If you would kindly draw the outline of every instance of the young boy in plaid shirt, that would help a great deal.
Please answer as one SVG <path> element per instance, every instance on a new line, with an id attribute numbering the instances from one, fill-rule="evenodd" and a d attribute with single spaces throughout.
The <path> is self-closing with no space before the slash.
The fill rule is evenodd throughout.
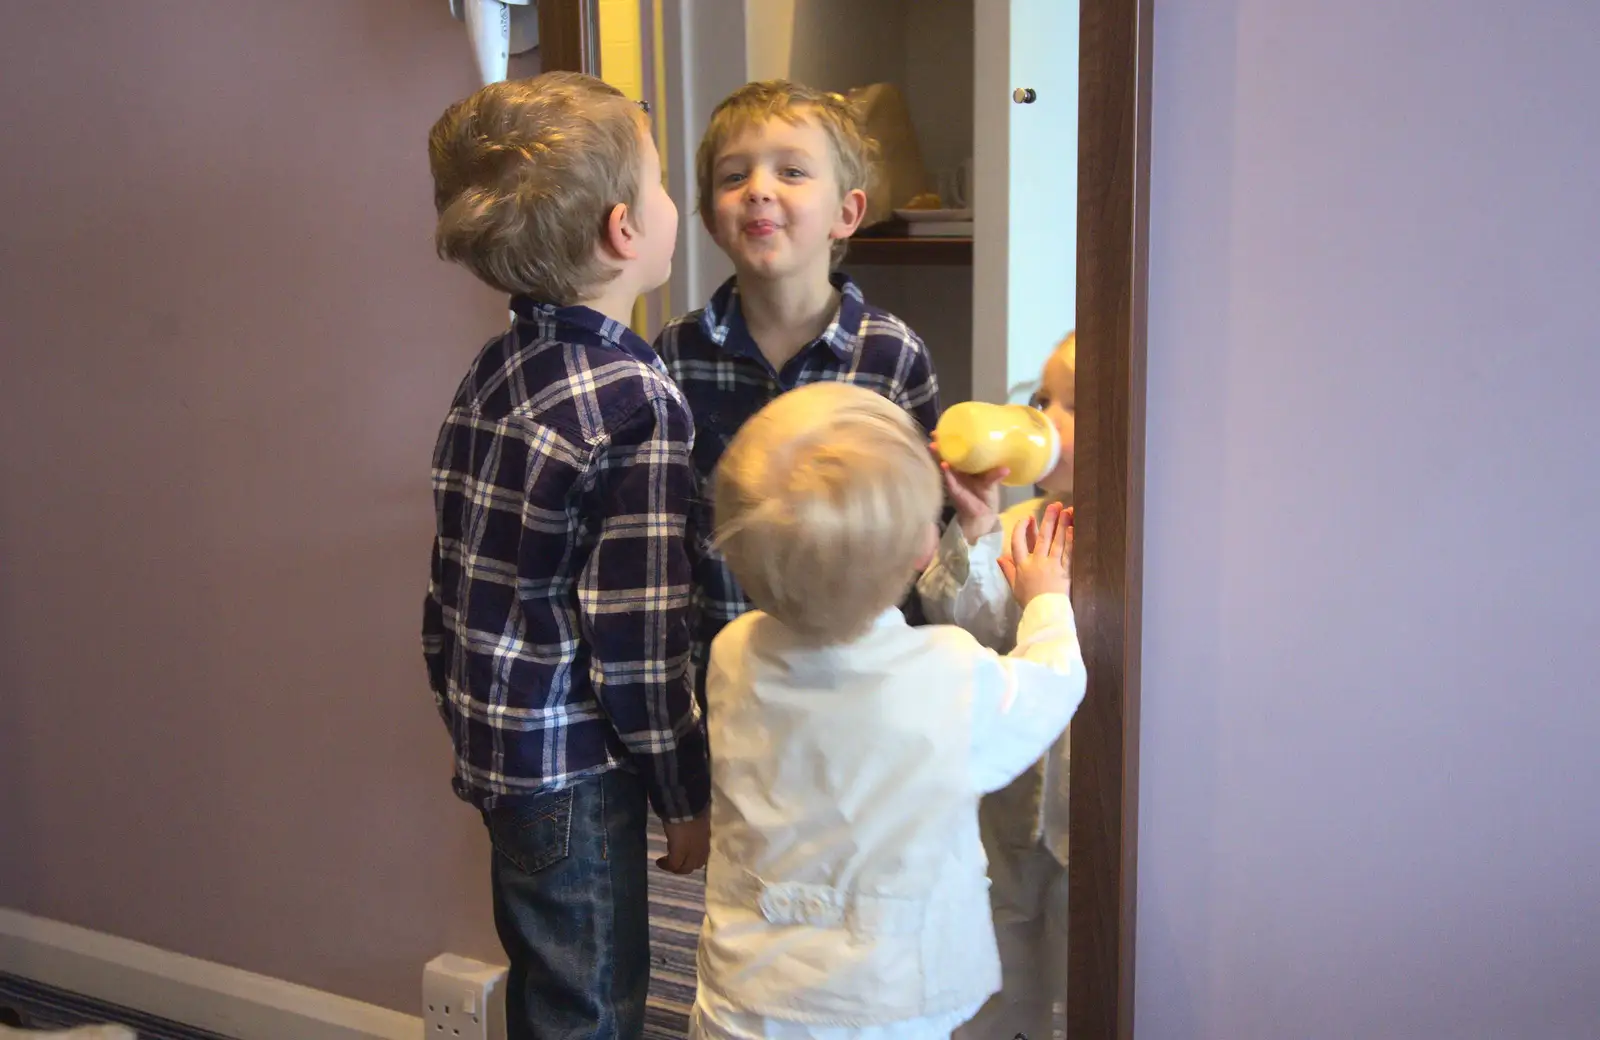
<path id="1" fill-rule="evenodd" d="M 699 213 L 716 243 L 732 260 L 736 273 L 704 307 L 667 323 L 656 340 L 657 351 L 689 401 L 696 425 L 694 464 L 704 490 L 696 505 L 696 529 L 710 531 L 710 485 L 717 462 L 744 422 L 779 393 L 819 381 L 841 381 L 869 388 L 905 408 L 926 433 L 938 417 L 937 383 L 929 354 L 919 337 L 900 318 L 867 304 L 858 286 L 835 268 L 864 215 L 872 160 L 876 147 L 843 97 L 785 81 L 749 83 L 718 104 L 698 150 L 696 163 Z M 723 626 L 752 608 L 718 551 L 703 546 L 695 568 L 694 657 L 702 699 L 710 643 Z"/>
<path id="2" fill-rule="evenodd" d="M 691 570 L 684 533 L 697 480 L 690 461 L 694 430 L 683 397 L 647 344 L 627 328 L 634 300 L 669 277 L 678 213 L 661 185 L 660 163 L 640 107 L 597 79 L 552 72 L 529 80 L 493 84 L 446 110 L 429 135 L 439 251 L 511 297 L 512 327 L 483 347 L 459 387 L 437 441 L 433 465 L 437 528 L 424 619 L 424 645 L 431 686 L 455 744 L 455 791 L 482 812 L 491 837 L 494 917 L 510 963 L 506 1006 L 509 1038 L 641 1036 L 649 971 L 646 804 L 665 822 L 669 852 L 659 865 L 675 873 L 691 873 L 707 861 L 709 782 L 705 738 L 687 670 Z"/>

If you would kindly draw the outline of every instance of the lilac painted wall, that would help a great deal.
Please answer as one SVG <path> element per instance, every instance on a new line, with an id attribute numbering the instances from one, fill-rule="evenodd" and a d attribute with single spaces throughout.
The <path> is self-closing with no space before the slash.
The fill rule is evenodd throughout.
<path id="1" fill-rule="evenodd" d="M 1161 0 L 1156 7 L 1151 259 L 1147 551 L 1136 1023 L 1139 1040 L 1289 1038 L 1600 1037 L 1600 372 L 1600 12 L 1589 0 L 1479 0 Z"/>
<path id="2" fill-rule="evenodd" d="M 443 950 L 496 955 L 487 902 L 487 850 L 474 816 L 448 793 L 447 739 L 426 691 L 417 636 L 430 524 L 426 471 L 437 423 L 471 352 L 503 321 L 502 303 L 432 255 L 425 130 L 447 103 L 476 85 L 467 40 L 440 0 L 275 0 L 263 3 L 81 1 L 0 4 L 0 272 L 4 362 L 0 402 L 0 904 L 416 1012 L 422 963 Z"/>

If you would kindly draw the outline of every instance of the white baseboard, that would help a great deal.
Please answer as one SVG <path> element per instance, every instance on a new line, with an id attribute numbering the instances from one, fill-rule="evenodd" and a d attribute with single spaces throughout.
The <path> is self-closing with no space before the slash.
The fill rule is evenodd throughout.
<path id="1" fill-rule="evenodd" d="M 151 947 L 143 944 L 0 907 L 0 971 L 242 1040 L 421 1040 L 424 1030 L 420 1018 L 303 986 Z"/>

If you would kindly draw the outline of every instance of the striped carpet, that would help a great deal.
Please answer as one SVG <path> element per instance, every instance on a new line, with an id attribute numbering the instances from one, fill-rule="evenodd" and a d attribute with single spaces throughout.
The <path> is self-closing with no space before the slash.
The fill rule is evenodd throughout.
<path id="1" fill-rule="evenodd" d="M 140 1040 L 229 1040 L 221 1035 L 0 972 L 0 1025 L 18 1027 L 28 1030 L 55 1030 L 85 1026 L 91 1023 L 120 1023 L 134 1028 Z"/>
<path id="2" fill-rule="evenodd" d="M 703 912 L 704 872 L 686 876 L 673 875 L 654 867 L 654 861 L 666 853 L 665 835 L 653 817 L 649 839 L 650 861 L 650 918 L 652 971 L 644 1034 L 647 1040 L 682 1040 L 686 1035 L 688 1015 L 694 999 L 696 945 Z"/>

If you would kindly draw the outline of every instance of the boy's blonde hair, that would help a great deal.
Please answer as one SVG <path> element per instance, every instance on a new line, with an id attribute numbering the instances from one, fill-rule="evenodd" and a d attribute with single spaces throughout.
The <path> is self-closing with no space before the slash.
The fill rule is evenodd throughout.
<path id="1" fill-rule="evenodd" d="M 1056 345 L 1046 360 L 1040 379 L 1033 384 L 1034 388 L 1029 401 L 1030 405 L 1037 406 L 1046 394 L 1045 381 L 1045 373 L 1049 371 L 1049 364 L 1059 358 L 1069 371 L 1073 373 L 1073 381 L 1076 382 L 1076 332 L 1072 329 Z M 1073 403 L 1065 406 L 1071 411 L 1075 412 L 1075 385 Z"/>
<path id="2" fill-rule="evenodd" d="M 941 478 L 919 429 L 904 410 L 874 392 L 849 384 L 823 381 L 778 396 L 744 424 L 724 454 L 714 476 L 716 539 L 736 580 L 757 607 L 820 644 L 843 642 L 863 633 L 880 613 L 901 601 L 926 551 L 942 502 Z"/>
<path id="3" fill-rule="evenodd" d="M 867 191 L 871 183 L 879 144 L 868 135 L 855 108 L 841 94 L 826 92 L 785 80 L 751 82 L 734 91 L 715 108 L 698 149 L 696 163 L 698 205 L 703 222 L 710 228 L 715 186 L 713 176 L 717 160 L 732 140 L 748 129 L 778 118 L 793 126 L 808 118 L 814 119 L 823 130 L 829 142 L 835 176 L 840 186 L 841 199 L 852 190 Z M 848 241 L 839 239 L 832 244 L 831 263 L 837 266 L 847 251 Z"/>
<path id="4" fill-rule="evenodd" d="M 463 264 L 489 285 L 510 295 L 526 295 L 557 305 L 577 304 L 617 274 L 596 256 L 611 211 L 618 203 L 628 205 L 631 220 L 636 212 L 642 144 L 647 125 L 641 108 L 613 87 L 591 76 L 553 71 L 533 78 L 493 83 L 447 109 L 430 131 L 428 146 L 438 220 L 435 243 L 440 257 Z"/>

